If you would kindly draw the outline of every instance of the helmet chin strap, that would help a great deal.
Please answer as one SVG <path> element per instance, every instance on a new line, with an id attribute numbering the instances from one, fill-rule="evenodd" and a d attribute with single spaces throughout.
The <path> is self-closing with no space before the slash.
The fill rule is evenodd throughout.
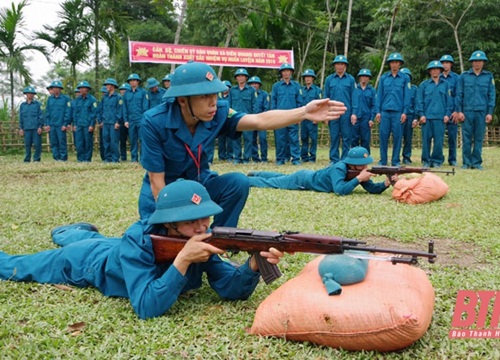
<path id="1" fill-rule="evenodd" d="M 194 112 L 193 112 L 191 103 L 190 98 L 192 97 L 188 96 L 187 98 L 187 102 L 190 113 L 194 120 L 199 121 L 200 121 L 194 114 Z"/>

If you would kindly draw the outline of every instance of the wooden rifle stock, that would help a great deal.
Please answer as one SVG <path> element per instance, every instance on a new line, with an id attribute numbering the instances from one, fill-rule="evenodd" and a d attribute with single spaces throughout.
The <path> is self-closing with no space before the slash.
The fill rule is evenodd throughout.
<path id="1" fill-rule="evenodd" d="M 300 233 L 296 232 L 277 232 L 225 227 L 213 227 L 212 236 L 204 241 L 218 248 L 235 253 L 243 251 L 255 254 L 259 269 L 266 283 L 269 283 L 281 275 L 277 266 L 269 263 L 259 255 L 260 251 L 267 251 L 272 247 L 280 251 L 289 253 L 298 252 L 322 254 L 339 254 L 349 250 L 395 254 L 399 256 L 390 258 L 393 264 L 399 263 L 416 264 L 419 257 L 426 257 L 431 264 L 435 261 L 436 255 L 433 251 L 433 241 L 429 242 L 428 252 L 371 247 L 360 241 L 333 236 L 326 236 Z M 187 238 L 152 234 L 151 237 L 156 263 L 172 262 L 188 240 Z"/>
<path id="2" fill-rule="evenodd" d="M 431 172 L 432 173 L 442 173 L 455 175 L 455 169 L 449 170 L 442 170 L 424 167 L 417 167 L 395 166 L 374 166 L 367 170 L 373 174 L 382 175 L 386 175 L 390 177 L 396 174 L 417 173 Z M 345 180 L 350 180 L 356 177 L 361 171 L 359 170 L 349 169 Z"/>

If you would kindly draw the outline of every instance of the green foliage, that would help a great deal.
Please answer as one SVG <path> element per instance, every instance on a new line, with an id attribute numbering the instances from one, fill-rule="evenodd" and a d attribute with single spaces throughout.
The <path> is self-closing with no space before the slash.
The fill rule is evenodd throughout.
<path id="1" fill-rule="evenodd" d="M 383 239 L 411 249 L 424 249 L 428 239 L 435 239 L 438 261 L 432 265 L 422 262 L 420 266 L 427 272 L 436 293 L 436 300 L 432 323 L 423 338 L 403 351 L 383 354 L 363 351 L 351 352 L 275 338 L 262 338 L 247 334 L 245 329 L 251 326 L 257 306 L 274 290 L 288 280 L 296 276 L 313 255 L 299 254 L 285 257 L 280 266 L 284 276 L 268 287 L 261 283 L 249 300 L 233 302 L 220 300 L 205 282 L 201 289 L 185 294 L 165 316 L 145 321 L 138 319 L 126 299 L 105 297 L 93 288 L 79 289 L 29 283 L 0 282 L 0 350 L 3 359 L 73 358 L 112 359 L 144 359 L 149 358 L 186 359 L 455 359 L 483 359 L 500 357 L 497 340 L 472 340 L 448 339 L 457 290 L 498 290 L 500 243 L 498 238 L 499 228 L 497 213 L 500 194 L 496 186 L 500 169 L 500 148 L 484 148 L 484 171 L 458 170 L 456 176 L 442 176 L 450 188 L 449 194 L 439 201 L 423 205 L 412 206 L 393 202 L 389 191 L 379 195 L 370 195 L 358 188 L 353 195 L 340 197 L 332 194 L 252 188 L 240 221 L 240 227 L 267 230 L 289 230 L 357 238 L 378 246 Z M 108 236 L 118 236 L 137 219 L 137 200 L 144 172 L 141 166 L 132 163 L 108 164 L 97 162 L 85 164 L 74 162 L 74 153 L 67 163 L 53 162 L 48 153 L 44 153 L 41 164 L 22 164 L 22 155 L 0 157 L 2 191 L 0 195 L 0 250 L 14 254 L 31 253 L 55 248 L 49 237 L 50 228 L 66 223 L 88 221 L 98 225 L 102 233 Z M 213 169 L 221 174 L 233 171 L 262 170 L 292 172 L 297 167 L 266 164 L 239 166 L 216 162 Z M 327 148 L 319 151 L 319 163 L 306 165 L 312 170 L 327 166 Z M 247 255 L 242 254 L 236 260 L 243 261 Z"/>

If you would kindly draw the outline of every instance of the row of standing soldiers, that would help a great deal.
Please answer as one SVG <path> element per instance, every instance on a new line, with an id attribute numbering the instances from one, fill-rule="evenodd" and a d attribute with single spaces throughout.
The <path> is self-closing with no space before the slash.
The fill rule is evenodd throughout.
<path id="1" fill-rule="evenodd" d="M 88 162 L 92 160 L 95 128 L 100 127 L 99 138 L 101 159 L 106 162 L 127 161 L 127 138 L 130 144 L 131 162 L 139 162 L 139 131 L 143 113 L 148 110 L 162 103 L 166 89 L 160 87 L 160 83 L 154 78 L 148 79 L 146 84 L 147 90 L 139 86 L 141 79 L 137 74 L 131 74 L 125 83 L 119 86 L 116 80 L 111 78 L 106 79 L 101 89 L 102 97 L 100 102 L 90 93 L 91 87 L 87 81 L 80 81 L 75 90 L 74 100 L 61 92 L 64 88 L 61 81 L 53 81 L 47 88 L 50 94 L 44 107 L 34 99 L 36 92 L 35 88 L 31 86 L 24 88 L 23 92 L 26 96 L 26 101 L 21 104 L 19 115 L 19 133 L 24 137 L 25 147 L 25 162 L 31 161 L 31 147 L 35 149 L 33 157 L 33 161 L 40 161 L 41 153 L 41 135 L 43 130 L 49 133 L 50 146 L 53 158 L 57 161 L 66 161 L 68 157 L 67 132 L 73 132 L 74 140 L 78 162 Z M 170 73 L 162 79 L 164 85 L 168 87 L 170 80 Z"/>
<path id="2" fill-rule="evenodd" d="M 335 72 L 326 78 L 323 91 L 313 83 L 317 77 L 313 69 L 307 69 L 301 74 L 304 86 L 291 79 L 295 68 L 286 62 L 279 67 L 280 80 L 273 85 L 270 94 L 261 89 L 262 83 L 258 76 L 250 77 L 246 69 L 237 69 L 234 75 L 236 86 L 225 80 L 229 91 L 219 94 L 220 98 L 228 101 L 231 108 L 244 113 L 257 113 L 272 109 L 295 109 L 313 100 L 325 97 L 344 102 L 348 110 L 340 119 L 328 123 L 330 142 L 329 160 L 333 164 L 345 158 L 350 148 L 360 145 L 370 151 L 371 129 L 376 121 L 380 124 L 380 165 L 390 165 L 411 164 L 412 129 L 420 125 L 422 132 L 422 162 L 423 166 L 440 167 L 444 162 L 443 145 L 446 131 L 448 135 L 448 163 L 453 166 L 457 165 L 457 145 L 458 123 L 463 121 L 462 130 L 463 140 L 462 151 L 464 168 L 482 169 L 482 143 L 487 123 L 491 122 L 495 104 L 495 86 L 492 74 L 482 69 L 488 59 L 483 51 L 475 51 L 468 60 L 473 67 L 460 76 L 451 70 L 455 59 L 450 55 L 443 55 L 439 60 L 431 61 L 427 67 L 430 77 L 418 86 L 411 84 L 412 75 L 408 68 L 402 68 L 404 61 L 400 53 L 391 53 L 386 61 L 390 70 L 382 76 L 377 90 L 369 83 L 372 75 L 369 69 L 361 69 L 357 75 L 358 82 L 347 72 L 348 60 L 344 55 L 337 55 L 332 62 Z M 147 91 L 140 87 L 141 78 L 133 73 L 120 88 L 114 78 L 104 81 L 103 97 L 100 103 L 89 93 L 90 85 L 84 80 L 77 85 L 80 95 L 73 100 L 60 93 L 63 84 L 55 80 L 48 88 L 52 93 L 47 102 L 43 118 L 46 131 L 50 131 L 50 142 L 54 160 L 67 160 L 66 132 L 71 126 L 74 133 L 78 161 L 91 161 L 95 123 L 101 127 L 100 140 L 101 157 L 104 161 L 115 162 L 126 160 L 126 141 L 129 136 L 132 161 L 138 161 L 139 147 L 139 130 L 143 112 L 165 101 L 172 101 L 164 94 L 169 85 L 169 75 L 162 79 L 165 89 L 153 77 L 147 80 Z M 289 161 L 293 165 L 316 161 L 318 137 L 318 125 L 305 119 L 301 124 L 275 130 L 276 164 L 282 165 Z M 241 140 L 231 140 L 226 137 L 218 137 L 218 159 L 236 163 L 268 161 L 266 131 L 245 131 L 242 136 L 244 145 L 242 150 Z M 27 154 L 25 161 L 29 161 L 28 146 L 30 140 L 41 133 L 41 125 L 31 125 L 31 136 L 22 120 L 31 101 L 28 96 L 34 89 L 30 87 L 25 89 L 28 99 L 20 108 L 20 129 L 24 131 Z M 387 153 L 391 133 L 394 151 L 389 162 Z M 210 162 L 214 162 L 214 148 L 208 149 Z M 41 158 L 35 150 L 35 161 Z"/>

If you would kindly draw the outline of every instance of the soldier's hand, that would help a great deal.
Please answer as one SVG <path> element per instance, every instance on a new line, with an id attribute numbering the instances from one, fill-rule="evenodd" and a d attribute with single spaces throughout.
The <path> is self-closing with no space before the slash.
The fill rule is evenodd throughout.
<path id="1" fill-rule="evenodd" d="M 485 118 L 486 124 L 487 124 L 491 123 L 492 119 L 492 115 L 488 114 L 487 116 L 486 114 L 486 120 Z"/>
<path id="2" fill-rule="evenodd" d="M 19 132 L 18 132 L 20 136 L 24 136 L 24 130 L 23 129 L 19 129 Z"/>
<path id="3" fill-rule="evenodd" d="M 379 113 L 377 113 L 375 117 L 375 121 L 376 123 L 380 123 L 381 119 L 381 114 Z"/>
<path id="4" fill-rule="evenodd" d="M 360 183 L 368 181 L 373 176 L 375 176 L 376 175 L 368 171 L 368 169 L 364 168 L 366 169 L 361 170 L 361 171 L 356 177 Z"/>

